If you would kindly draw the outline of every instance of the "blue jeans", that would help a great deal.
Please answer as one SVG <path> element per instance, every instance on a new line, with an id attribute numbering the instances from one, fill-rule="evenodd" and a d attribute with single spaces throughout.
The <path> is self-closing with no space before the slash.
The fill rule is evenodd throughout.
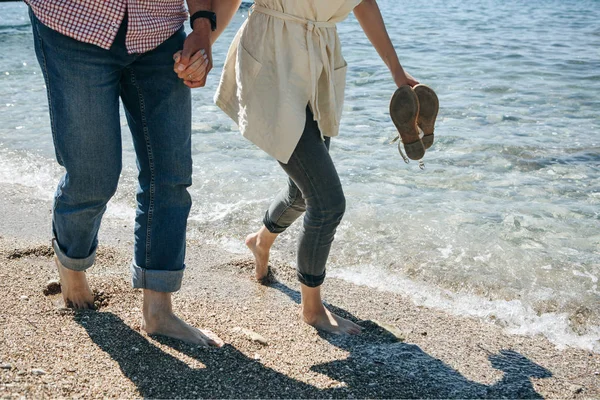
<path id="1" fill-rule="evenodd" d="M 186 224 L 192 201 L 187 189 L 191 184 L 192 165 L 191 152 L 191 92 L 174 73 L 172 55 L 183 47 L 185 36 L 183 28 L 155 49 L 143 54 L 128 54 L 125 46 L 126 20 L 122 23 L 112 47 L 108 50 L 67 37 L 43 25 L 30 10 L 36 53 L 46 82 L 52 131 L 57 160 L 66 169 L 55 194 L 53 213 L 53 247 L 60 262 L 66 268 L 82 272 L 93 265 L 98 242 L 98 232 L 107 203 L 116 191 L 122 166 L 122 158 L 119 97 L 123 103 L 133 139 L 139 173 L 135 225 L 134 259 L 131 267 L 133 287 L 163 292 L 177 291 L 181 284 L 184 268 Z"/>
<path id="2" fill-rule="evenodd" d="M 322 284 L 326 276 L 325 267 L 336 230 L 345 212 L 346 202 L 339 177 L 329 153 L 330 137 L 322 140 L 320 131 L 311 111 L 307 107 L 305 128 L 297 146 L 287 164 L 279 163 L 289 177 L 288 184 L 278 195 L 271 204 L 263 220 L 265 227 L 272 233 L 282 233 L 298 218 L 304 213 L 304 221 L 298 246 L 297 263 L 297 275 L 300 282 L 309 287 L 316 287 Z"/>

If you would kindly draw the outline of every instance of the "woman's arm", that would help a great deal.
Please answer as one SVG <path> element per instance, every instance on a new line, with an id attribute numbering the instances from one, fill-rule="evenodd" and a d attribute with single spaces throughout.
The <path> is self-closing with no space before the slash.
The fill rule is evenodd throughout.
<path id="1" fill-rule="evenodd" d="M 187 0 L 190 17 L 196 12 L 201 10 L 214 12 L 217 17 L 217 29 L 212 32 L 209 29 L 207 33 L 205 29 L 211 27 L 207 19 L 196 19 L 194 26 L 194 32 L 197 28 L 200 30 L 204 29 L 203 33 L 210 35 L 211 43 L 212 45 L 222 33 L 228 25 L 238 9 L 242 0 Z"/>
<path id="2" fill-rule="evenodd" d="M 354 9 L 354 13 L 366 35 L 382 59 L 389 69 L 397 86 L 407 85 L 414 86 L 419 83 L 411 75 L 405 72 L 400 63 L 396 52 L 386 29 L 385 24 L 376 0 L 363 0 L 361 4 Z"/>
<path id="3" fill-rule="evenodd" d="M 217 16 L 217 27 L 216 31 L 212 32 L 211 39 L 213 44 L 217 39 L 223 32 L 228 25 L 239 8 L 242 0 L 219 0 L 217 1 L 213 1 L 212 7 L 213 11 Z"/>

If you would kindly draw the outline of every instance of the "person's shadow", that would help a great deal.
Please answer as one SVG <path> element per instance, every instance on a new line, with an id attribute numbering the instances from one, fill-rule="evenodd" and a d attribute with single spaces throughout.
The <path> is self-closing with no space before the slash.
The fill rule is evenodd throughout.
<path id="1" fill-rule="evenodd" d="M 318 397 L 318 389 L 266 367 L 259 362 L 248 357 L 229 344 L 219 349 L 211 348 L 200 348 L 166 338 L 155 337 L 158 341 L 202 363 L 202 367 L 194 367 L 160 349 L 139 333 L 128 326 L 115 314 L 108 312 L 84 312 L 75 313 L 75 321 L 85 328 L 92 340 L 113 359 L 117 361 L 123 374 L 135 384 L 141 396 L 145 398 L 309 398 Z"/>
<path id="2" fill-rule="evenodd" d="M 201 363 L 201 366 L 191 365 L 165 352 L 153 344 L 145 337 L 125 324 L 118 316 L 109 312 L 80 312 L 75 314 L 75 321 L 85 328 L 92 340 L 118 363 L 122 373 L 136 385 L 141 396 L 148 398 L 344 398 L 352 397 L 367 398 L 541 398 L 530 382 L 530 377 L 545 378 L 552 376 L 550 372 L 512 350 L 503 350 L 498 354 L 488 355 L 493 367 L 505 372 L 503 379 L 490 386 L 471 381 L 443 362 L 428 355 L 417 346 L 400 342 L 392 334 L 370 321 L 358 321 L 365 329 L 361 336 L 341 336 L 319 333 L 330 343 L 351 353 L 346 359 L 313 366 L 312 370 L 340 382 L 337 387 L 321 389 L 289 377 L 263 365 L 229 345 L 219 349 L 194 347 L 175 340 L 157 337 L 157 341 Z M 270 286 L 283 292 L 297 303 L 301 294 L 276 281 Z M 357 320 L 343 309 L 327 306 L 334 312 L 346 318 Z"/>
<path id="3" fill-rule="evenodd" d="M 489 353 L 488 359 L 493 367 L 504 372 L 503 378 L 491 386 L 469 380 L 447 364 L 427 354 L 416 345 L 403 343 L 393 334 L 371 321 L 360 321 L 348 312 L 335 306 L 326 305 L 331 311 L 362 326 L 364 330 L 360 336 L 342 336 L 319 332 L 320 336 L 336 346 L 342 348 L 350 353 L 346 359 L 313 366 L 312 370 L 344 383 L 343 388 L 347 395 L 351 394 L 355 397 L 386 398 L 543 398 L 535 391 L 530 378 L 548 378 L 552 376 L 551 372 L 513 350 L 502 350 L 497 354 Z M 284 293 L 296 303 L 300 303 L 300 293 L 279 282 L 273 282 L 270 286 Z"/>

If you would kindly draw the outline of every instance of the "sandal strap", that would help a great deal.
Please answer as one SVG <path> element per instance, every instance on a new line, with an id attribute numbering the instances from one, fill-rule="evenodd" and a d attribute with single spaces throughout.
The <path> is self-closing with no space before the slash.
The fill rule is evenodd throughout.
<path id="1" fill-rule="evenodd" d="M 410 159 L 406 156 L 402 150 L 402 147 L 403 143 L 400 137 L 401 136 L 395 136 L 390 142 L 390 144 L 392 144 L 397 141 L 398 141 L 398 150 L 404 162 L 407 164 L 410 162 Z M 425 166 L 425 165 L 422 159 L 418 161 L 419 163 L 418 165 L 421 170 L 424 170 Z M 422 130 L 420 129 L 419 130 L 421 139 L 422 138 L 424 134 Z"/>

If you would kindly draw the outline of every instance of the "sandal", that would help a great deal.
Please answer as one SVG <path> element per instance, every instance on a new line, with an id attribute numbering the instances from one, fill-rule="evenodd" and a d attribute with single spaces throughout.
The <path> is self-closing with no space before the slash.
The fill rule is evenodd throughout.
<path id="1" fill-rule="evenodd" d="M 435 92 L 426 85 L 418 84 L 412 88 L 418 97 L 419 105 L 419 115 L 417 121 L 418 127 L 422 130 L 424 135 L 422 138 L 423 145 L 426 150 L 432 146 L 434 139 L 434 128 L 435 122 L 439 109 L 439 101 Z"/>
<path id="2" fill-rule="evenodd" d="M 415 160 L 419 160 L 425 155 L 425 148 L 420 136 L 417 124 L 417 119 L 419 115 L 419 100 L 416 94 L 410 86 L 404 85 L 397 89 L 391 98 L 390 107 L 390 115 L 399 133 L 399 137 L 402 141 L 398 143 L 398 148 L 402 157 L 401 143 L 403 144 L 408 158 Z"/>

